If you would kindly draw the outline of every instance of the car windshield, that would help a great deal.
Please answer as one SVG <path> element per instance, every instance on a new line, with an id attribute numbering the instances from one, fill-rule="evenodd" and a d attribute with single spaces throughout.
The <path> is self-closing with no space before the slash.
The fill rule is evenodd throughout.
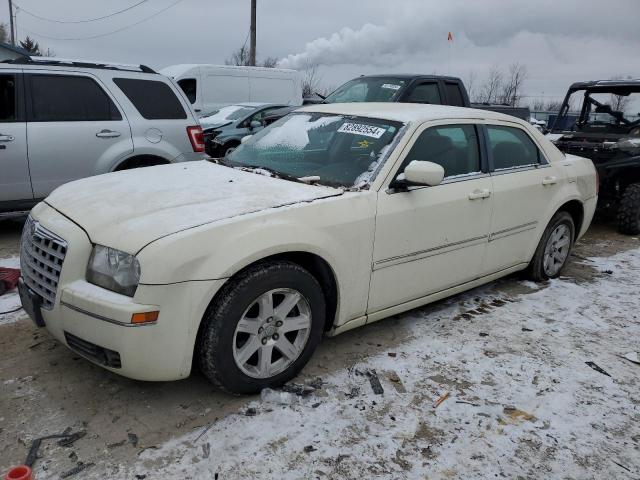
<path id="1" fill-rule="evenodd" d="M 323 103 L 341 103 L 364 102 L 392 102 L 396 101 L 407 81 L 398 78 L 390 77 L 362 77 L 349 81 L 340 87 L 326 98 Z"/>
<path id="2" fill-rule="evenodd" d="M 294 177 L 303 181 L 338 187 L 359 186 L 372 178 L 385 160 L 390 150 L 390 145 L 402 127 L 401 123 L 387 120 L 331 114 L 303 112 L 290 114 L 248 139 L 224 159 L 224 163 L 230 166 L 237 167 L 261 168 L 284 177 Z"/>
<path id="3" fill-rule="evenodd" d="M 207 123 L 223 123 L 221 122 L 236 120 L 244 117 L 250 114 L 257 109 L 254 107 L 239 105 L 230 105 L 220 108 L 219 110 L 212 112 L 206 116 L 202 117 L 201 120 Z"/>

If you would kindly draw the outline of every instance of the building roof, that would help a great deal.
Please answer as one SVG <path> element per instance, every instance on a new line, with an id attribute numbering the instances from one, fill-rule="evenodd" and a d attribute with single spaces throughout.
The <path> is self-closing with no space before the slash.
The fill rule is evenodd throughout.
<path id="1" fill-rule="evenodd" d="M 0 42 L 0 48 L 2 48 L 24 56 L 29 56 L 30 54 L 29 52 L 19 47 L 12 46 L 11 44 Z"/>

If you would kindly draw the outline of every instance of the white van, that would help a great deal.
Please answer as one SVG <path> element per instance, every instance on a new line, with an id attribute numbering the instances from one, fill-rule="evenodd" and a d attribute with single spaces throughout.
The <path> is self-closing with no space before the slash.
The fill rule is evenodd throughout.
<path id="1" fill-rule="evenodd" d="M 258 67 L 232 66 L 201 64 L 180 64 L 166 67 L 159 72 L 171 78 L 182 88 L 197 114 L 205 114 L 214 110 L 223 105 L 235 103 L 250 102 L 275 103 L 296 106 L 302 105 L 302 85 L 300 73 L 294 70 Z"/>

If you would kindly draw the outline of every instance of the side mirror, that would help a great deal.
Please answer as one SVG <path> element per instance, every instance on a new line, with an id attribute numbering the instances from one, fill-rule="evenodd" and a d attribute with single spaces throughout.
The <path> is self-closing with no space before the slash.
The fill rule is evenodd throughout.
<path id="1" fill-rule="evenodd" d="M 405 168 L 404 172 L 397 177 L 397 182 L 406 186 L 415 185 L 437 186 L 442 182 L 445 172 L 442 166 L 432 162 L 427 161 L 413 160 Z"/>
<path id="2" fill-rule="evenodd" d="M 252 120 L 249 125 L 249 126 L 250 129 L 254 129 L 259 128 L 263 126 L 261 121 L 256 120 Z"/>
<path id="3" fill-rule="evenodd" d="M 251 135 L 247 135 L 243 137 L 242 136 L 241 143 L 242 144 L 243 144 L 253 136 Z"/>

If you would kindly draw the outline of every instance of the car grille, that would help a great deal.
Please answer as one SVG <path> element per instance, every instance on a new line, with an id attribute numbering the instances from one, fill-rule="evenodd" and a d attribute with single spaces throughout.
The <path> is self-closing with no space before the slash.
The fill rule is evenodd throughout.
<path id="1" fill-rule="evenodd" d="M 20 265 L 23 279 L 26 285 L 42 299 L 42 308 L 48 310 L 52 309 L 55 301 L 60 274 L 67 250 L 67 245 L 66 241 L 43 227 L 36 221 L 28 217 L 23 230 L 21 241 Z"/>

